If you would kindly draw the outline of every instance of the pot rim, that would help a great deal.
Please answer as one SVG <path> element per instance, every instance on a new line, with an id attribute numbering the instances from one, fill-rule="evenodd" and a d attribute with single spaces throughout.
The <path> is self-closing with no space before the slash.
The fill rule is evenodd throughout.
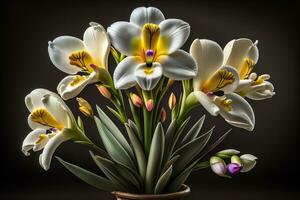
<path id="1" fill-rule="evenodd" d="M 125 192 L 117 191 L 110 192 L 114 195 L 118 197 L 124 198 L 137 199 L 141 199 L 141 198 L 145 200 L 149 199 L 162 198 L 167 199 L 171 199 L 175 197 L 183 197 L 187 195 L 191 192 L 190 187 L 184 184 L 182 184 L 182 187 L 180 191 L 171 193 L 161 194 L 134 194 Z"/>

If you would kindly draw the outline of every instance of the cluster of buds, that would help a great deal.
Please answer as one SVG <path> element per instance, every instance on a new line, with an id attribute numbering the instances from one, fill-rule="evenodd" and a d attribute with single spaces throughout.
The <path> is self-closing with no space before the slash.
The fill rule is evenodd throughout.
<path id="1" fill-rule="evenodd" d="M 258 158 L 250 154 L 246 154 L 239 156 L 238 155 L 240 152 L 236 150 L 232 149 L 228 149 L 219 152 L 214 156 L 210 158 L 210 165 L 213 172 L 220 176 L 225 177 L 230 177 L 242 172 L 242 173 L 247 172 L 254 168 L 255 164 L 256 166 L 256 159 Z M 224 159 L 230 159 L 230 163 L 228 164 L 227 165 Z"/>

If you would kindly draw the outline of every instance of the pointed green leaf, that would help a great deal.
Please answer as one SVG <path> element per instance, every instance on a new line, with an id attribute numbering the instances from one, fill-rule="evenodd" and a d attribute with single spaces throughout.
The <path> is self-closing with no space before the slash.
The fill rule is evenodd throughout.
<path id="1" fill-rule="evenodd" d="M 123 177 L 127 180 L 128 184 L 130 184 L 135 187 L 135 193 L 139 191 L 140 191 L 142 184 L 142 180 L 138 173 L 134 170 L 126 166 L 119 163 L 116 163 L 116 168 L 121 175 Z"/>
<path id="2" fill-rule="evenodd" d="M 183 138 L 181 142 L 181 145 L 183 145 L 191 141 L 197 137 L 203 125 L 205 119 L 205 115 L 203 115 L 193 126 L 189 131 Z"/>
<path id="3" fill-rule="evenodd" d="M 161 166 L 164 150 L 165 139 L 164 136 L 163 128 L 161 123 L 158 123 L 158 124 L 155 130 L 151 144 L 148 161 L 146 172 L 146 177 L 145 181 L 146 187 L 146 193 L 153 193 L 154 191 L 154 183 L 156 179 L 160 173 Z"/>
<path id="4" fill-rule="evenodd" d="M 173 173 L 175 176 L 179 174 L 180 172 L 186 168 L 186 167 L 192 160 L 194 158 L 201 152 L 206 145 L 212 134 L 214 128 L 211 129 L 211 130 L 186 144 L 174 152 L 174 155 L 180 155 L 181 157 L 174 165 L 174 173 Z"/>
<path id="5" fill-rule="evenodd" d="M 115 137 L 119 144 L 123 145 L 122 146 L 126 151 L 129 155 L 130 156 L 133 158 L 133 152 L 125 137 L 123 135 L 118 128 L 110 118 L 103 112 L 99 106 L 97 106 L 96 105 L 99 116 L 99 120 L 100 119 L 103 125 L 104 126 L 109 130 L 111 134 Z"/>
<path id="6" fill-rule="evenodd" d="M 95 116 L 94 118 L 99 132 L 103 143 L 108 153 L 114 161 L 119 162 L 125 165 L 130 168 L 130 167 L 134 167 L 134 164 L 131 158 L 128 154 L 127 152 L 114 136 L 111 132 L 100 120 L 100 119 Z"/>
<path id="7" fill-rule="evenodd" d="M 78 116 L 77 123 L 80 129 L 84 132 L 84 125 L 82 120 L 80 116 Z"/>
<path id="8" fill-rule="evenodd" d="M 119 188 L 125 191 L 129 189 L 130 188 L 126 187 L 127 185 L 126 181 L 123 180 L 117 170 L 115 169 L 114 164 L 111 160 L 99 156 L 95 156 L 90 150 L 90 154 L 96 164 L 107 177 L 114 183 L 119 186 Z"/>
<path id="9" fill-rule="evenodd" d="M 211 151 L 221 143 L 228 135 L 231 131 L 233 129 L 228 130 L 225 134 L 224 134 L 216 141 L 206 149 L 203 151 L 204 152 L 200 154 L 198 159 L 200 160 Z"/>
<path id="10" fill-rule="evenodd" d="M 140 175 L 144 178 L 145 177 L 146 169 L 146 160 L 142 145 L 137 137 L 133 132 L 131 128 L 130 128 L 128 124 L 125 124 L 126 129 L 132 146 L 133 146 L 133 150 L 135 154 L 137 161 L 139 171 Z"/>
<path id="11" fill-rule="evenodd" d="M 133 121 L 129 119 L 128 122 L 129 125 L 132 130 L 138 138 L 141 144 L 143 145 L 143 140 L 144 142 L 143 137 L 143 133 L 141 132 Z"/>
<path id="12" fill-rule="evenodd" d="M 156 194 L 160 194 L 165 188 L 169 181 L 171 177 L 173 169 L 173 168 L 172 164 L 162 175 L 159 179 L 156 185 L 154 193 Z"/>
<path id="13" fill-rule="evenodd" d="M 196 171 L 207 168 L 208 167 L 210 167 L 210 162 L 208 161 L 203 161 L 205 162 L 201 162 L 197 164 L 196 164 L 193 170 L 194 171 Z"/>
<path id="14" fill-rule="evenodd" d="M 72 173 L 80 179 L 89 184 L 99 189 L 110 192 L 113 191 L 120 189 L 113 183 L 109 180 L 93 173 L 75 165 L 67 162 L 62 159 L 58 157 L 56 157 L 58 160 L 60 162 Z"/>
<path id="15" fill-rule="evenodd" d="M 121 121 L 122 121 L 122 119 L 118 112 L 114 109 L 108 106 L 106 106 L 112 114 L 116 117 Z"/>
<path id="16" fill-rule="evenodd" d="M 174 165 L 175 162 L 179 159 L 180 155 L 177 155 L 175 156 L 168 161 L 166 163 L 162 170 L 162 174 L 163 173 L 172 165 Z"/>

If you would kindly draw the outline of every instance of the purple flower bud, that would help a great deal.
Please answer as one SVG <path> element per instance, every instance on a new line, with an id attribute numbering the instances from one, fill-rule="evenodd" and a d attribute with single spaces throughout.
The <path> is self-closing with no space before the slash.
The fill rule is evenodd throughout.
<path id="1" fill-rule="evenodd" d="M 227 170 L 231 175 L 235 175 L 239 173 L 241 171 L 242 167 L 240 164 L 235 163 L 231 163 L 227 165 Z"/>

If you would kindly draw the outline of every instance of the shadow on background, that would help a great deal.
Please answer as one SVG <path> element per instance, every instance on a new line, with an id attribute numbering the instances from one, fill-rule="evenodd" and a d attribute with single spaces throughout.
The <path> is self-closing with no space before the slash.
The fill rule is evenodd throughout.
<path id="1" fill-rule="evenodd" d="M 234 38 L 246 37 L 255 40 L 259 40 L 260 59 L 254 70 L 259 73 L 270 73 L 275 87 L 276 95 L 270 100 L 256 102 L 249 100 L 256 114 L 256 126 L 253 134 L 235 127 L 230 136 L 217 150 L 228 148 L 236 148 L 242 152 L 254 154 L 259 158 L 257 167 L 252 171 L 229 180 L 215 176 L 209 169 L 193 174 L 188 181 L 193 191 L 188 199 L 215 199 L 219 198 L 228 199 L 296 199 L 299 187 L 298 179 L 299 139 L 299 121 L 298 117 L 299 109 L 299 24 L 297 6 L 284 1 L 273 3 L 254 1 L 169 1 L 91 1 L 14 1 L 4 3 L 2 15 L 3 47 L 1 70 L 1 88 L 2 94 L 1 119 L 1 195 L 2 199 L 87 199 L 112 199 L 109 194 L 96 190 L 83 183 L 65 170 L 57 161 L 53 160 L 51 168 L 47 173 L 41 169 L 38 163 L 38 153 L 34 153 L 29 157 L 25 157 L 20 150 L 23 139 L 30 130 L 27 124 L 27 118 L 28 112 L 23 102 L 24 96 L 37 87 L 47 88 L 55 92 L 57 84 L 65 75 L 51 64 L 47 51 L 47 42 L 61 35 L 70 35 L 81 38 L 90 21 L 100 22 L 105 27 L 116 21 L 128 21 L 131 11 L 137 6 L 155 6 L 161 9 L 167 18 L 180 18 L 191 24 L 191 35 L 184 48 L 187 52 L 191 43 L 196 38 L 203 38 L 215 40 L 222 46 Z M 89 157 L 87 148 L 71 143 L 67 143 L 58 149 L 56 154 L 71 162 L 95 171 L 97 170 Z M 194 123 L 203 113 L 207 115 L 203 132 L 216 125 L 215 138 L 231 128 L 221 117 L 214 118 L 210 116 L 202 108 L 191 114 Z M 98 94 L 95 86 L 90 86 L 80 95 L 91 101 L 103 107 L 109 102 Z M 98 136 L 92 121 L 84 119 L 87 127 L 89 136 L 99 142 Z M 75 100 L 70 100 L 68 103 L 76 115 L 78 113 Z M 173 91 L 178 94 L 180 85 L 175 83 Z M 110 71 L 114 69 L 115 63 L 111 62 Z"/>

